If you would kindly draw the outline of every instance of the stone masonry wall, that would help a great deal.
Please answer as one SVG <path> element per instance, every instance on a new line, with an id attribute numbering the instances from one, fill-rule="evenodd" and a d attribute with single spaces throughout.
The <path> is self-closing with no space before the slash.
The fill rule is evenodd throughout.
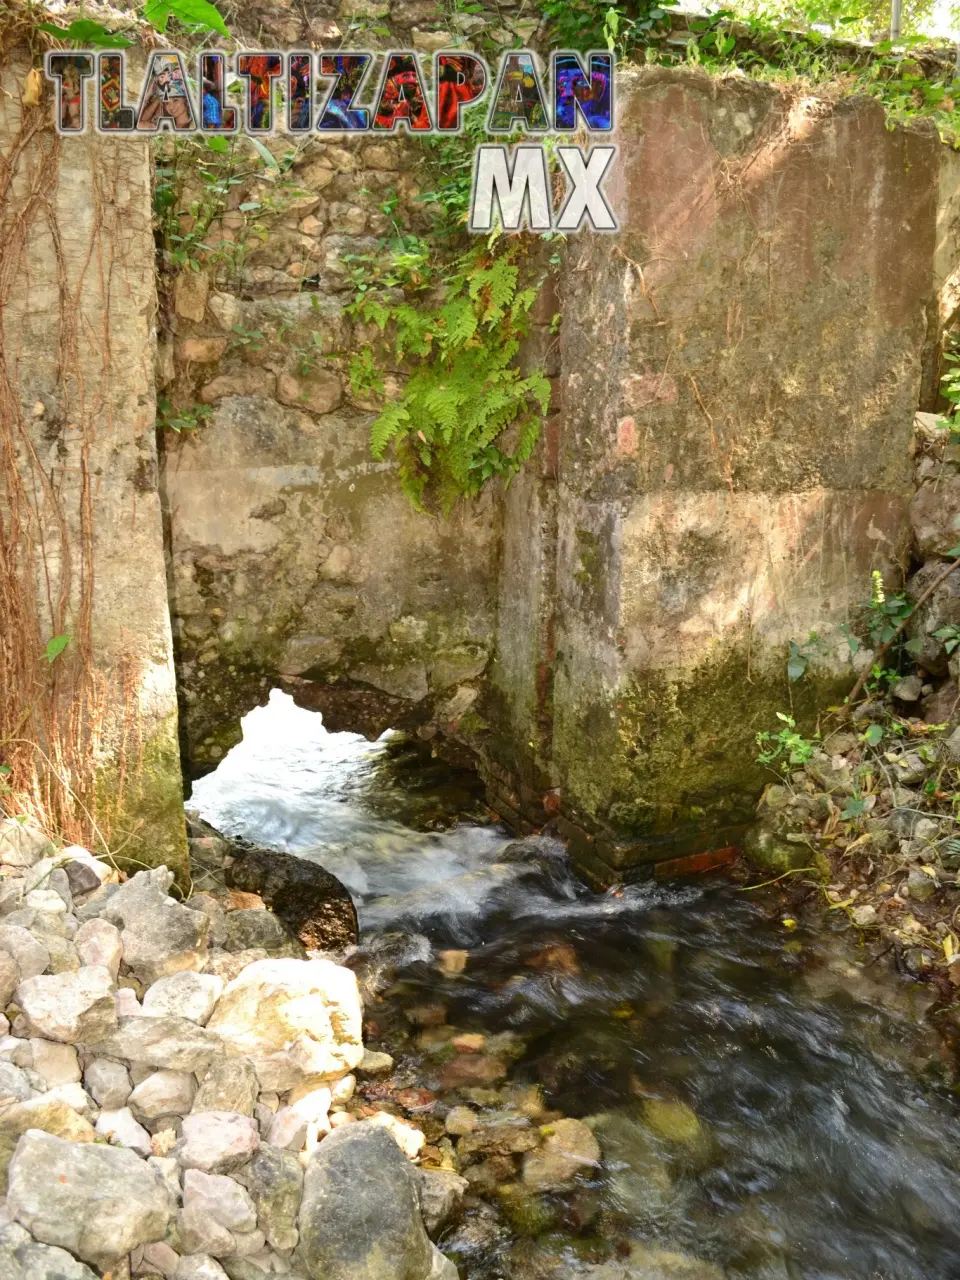
<path id="1" fill-rule="evenodd" d="M 242 262 L 178 275 L 166 320 L 170 341 L 160 354 L 161 384 L 174 403 L 210 405 L 213 416 L 192 434 L 164 433 L 163 488 L 169 522 L 172 602 L 187 767 L 192 773 L 211 769 L 239 736 L 239 718 L 280 683 L 304 705 L 323 710 L 327 726 L 377 734 L 392 726 L 421 727 L 424 736 L 469 714 L 492 649 L 498 526 L 494 494 L 462 506 L 447 521 L 416 514 L 401 491 L 392 463 L 372 460 L 368 441 L 375 405 L 351 394 L 348 362 L 372 337 L 344 311 L 353 298 L 351 257 L 373 253 L 393 223 L 420 230 L 426 219 L 402 138 L 371 141 L 314 139 L 300 148 L 263 242 L 256 240 Z M 257 216 L 238 209 L 272 191 L 270 176 L 261 174 L 231 192 L 228 211 L 209 231 L 211 244 L 243 235 Z M 280 138 L 272 144 L 279 155 L 289 145 Z"/>
<path id="2" fill-rule="evenodd" d="M 293 160 L 294 197 L 274 197 L 270 235 L 257 243 L 240 204 L 264 200 L 265 178 L 235 189 L 212 238 L 248 240 L 240 261 L 183 276 L 166 305 L 169 340 L 159 360 L 164 394 L 213 408 L 201 432 L 164 438 L 163 478 L 185 750 L 190 772 L 212 768 L 238 736 L 239 718 L 278 682 L 325 715 L 328 726 L 376 733 L 394 724 L 469 746 L 481 763 L 497 810 L 520 826 L 557 816 L 584 864 L 608 880 L 643 862 L 736 840 L 764 783 L 754 737 L 790 705 L 800 720 L 842 695 L 854 679 L 843 628 L 854 620 L 876 567 L 893 580 L 908 550 L 909 445 L 914 409 L 936 390 L 936 349 L 952 272 L 954 173 L 932 131 L 889 129 L 876 103 L 833 102 L 750 82 L 654 68 L 620 78 L 619 234 L 570 238 L 558 296 L 542 297 L 529 358 L 542 357 L 558 391 L 536 458 L 513 484 L 438 521 L 411 512 L 389 464 L 372 462 L 366 440 L 376 406 L 350 394 L 348 362 L 372 337 L 346 315 L 352 272 L 394 222 L 415 231 L 426 226 L 413 152 L 402 139 L 312 139 Z M 788 640 L 809 645 L 811 676 L 789 687 L 784 661 Z M 559 341 L 549 333 L 555 311 L 563 312 Z M 402 44 L 425 42 L 401 24 Z"/>

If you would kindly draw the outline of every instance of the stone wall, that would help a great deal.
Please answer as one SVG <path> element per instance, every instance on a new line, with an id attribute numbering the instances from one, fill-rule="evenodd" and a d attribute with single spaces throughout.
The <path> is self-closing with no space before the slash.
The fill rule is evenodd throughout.
<path id="1" fill-rule="evenodd" d="M 177 712 L 157 478 L 154 384 L 156 296 L 152 259 L 149 152 L 146 144 L 90 136 L 57 141 L 47 108 L 21 105 L 29 61 L 12 53 L 0 69 L 0 217 L 0 346 L 3 405 L 0 455 L 8 464 L 0 490 L 4 604 L 17 616 L 4 616 L 4 712 L 18 721 L 2 747 L 4 759 L 18 759 L 10 785 L 23 787 L 29 773 L 23 739 L 29 737 L 46 784 L 8 797 L 10 807 L 27 804 L 62 835 L 147 863 L 165 862 L 180 873 L 187 863 L 177 742 Z M 45 643 L 57 635 L 70 637 L 66 651 L 49 663 L 41 657 Z M 44 809 L 44 787 L 52 780 L 60 804 Z"/>
<path id="2" fill-rule="evenodd" d="M 425 226 L 412 150 L 402 139 L 312 140 L 294 159 L 295 195 L 276 199 L 270 235 L 233 265 L 182 278 L 166 309 L 171 339 L 160 362 L 167 394 L 213 406 L 202 432 L 166 439 L 163 469 L 185 748 L 191 772 L 211 768 L 239 734 L 239 717 L 279 682 L 337 727 L 371 733 L 399 724 L 475 752 L 500 814 L 520 826 L 556 817 L 586 867 L 605 880 L 641 863 L 736 840 L 765 782 L 754 739 L 787 707 L 806 723 L 855 678 L 843 628 L 854 621 L 877 567 L 893 582 L 908 557 L 909 446 L 914 410 L 936 387 L 936 351 L 954 259 L 955 170 L 932 131 L 888 129 L 881 108 L 867 101 L 832 102 L 749 82 L 653 68 L 620 77 L 619 172 L 613 186 L 622 232 L 571 238 L 557 296 L 544 291 L 526 358 L 543 360 L 557 392 L 536 458 L 513 483 L 439 521 L 411 511 L 389 463 L 371 462 L 366 439 L 376 406 L 350 394 L 349 359 L 372 339 L 348 314 L 351 264 L 374 249 L 392 219 L 414 231 Z M 263 180 L 236 189 L 216 235 L 243 237 L 250 219 L 238 206 L 263 198 Z M 789 640 L 807 647 L 810 675 L 790 686 L 784 661 Z M 559 339 L 549 331 L 554 312 L 563 313 Z"/>
<path id="3" fill-rule="evenodd" d="M 493 644 L 498 536 L 497 502 L 493 492 L 442 520 L 417 514 L 402 493 L 392 463 L 372 461 L 368 441 L 375 405 L 351 393 L 350 358 L 374 339 L 345 309 L 355 295 L 350 283 L 353 259 L 373 252 L 392 224 L 422 230 L 425 216 L 403 139 L 328 142 L 318 138 L 300 146 L 289 177 L 281 186 L 263 172 L 232 191 L 227 211 L 206 237 L 213 244 L 234 243 L 265 215 L 240 211 L 240 204 L 273 202 L 265 239 L 253 238 L 243 257 L 178 275 L 168 304 L 159 378 L 174 406 L 209 405 L 213 413 L 199 432 L 164 432 L 163 487 L 169 527 L 171 590 L 186 768 L 194 774 L 211 769 L 240 735 L 239 719 L 280 683 L 303 705 L 321 709 L 327 726 L 378 734 L 390 726 L 419 728 L 426 737 L 469 716 Z M 290 145 L 278 138 L 278 155 Z"/>

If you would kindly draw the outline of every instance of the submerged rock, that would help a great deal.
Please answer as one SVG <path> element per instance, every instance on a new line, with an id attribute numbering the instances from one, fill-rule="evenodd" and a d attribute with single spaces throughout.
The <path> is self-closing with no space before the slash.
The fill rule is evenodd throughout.
<path id="1" fill-rule="evenodd" d="M 307 1168 L 299 1217 L 300 1242 L 297 1254 L 301 1269 L 309 1276 L 332 1280 L 458 1280 L 457 1268 L 429 1241 L 421 1215 L 415 1172 L 387 1131 L 365 1125 L 352 1125 L 337 1130 L 318 1147 Z"/>
<path id="2" fill-rule="evenodd" d="M 457 1217 L 462 1209 L 464 1198 L 469 1186 L 467 1179 L 449 1170 L 418 1169 L 421 1211 L 428 1235 L 435 1240 Z"/>
<path id="3" fill-rule="evenodd" d="M 601 1154 L 599 1145 L 591 1130 L 581 1121 L 574 1119 L 562 1119 L 545 1128 L 545 1137 L 542 1147 L 527 1153 L 524 1160 L 523 1181 L 529 1189 L 537 1191 L 553 1191 L 572 1186 L 578 1176 L 592 1173 L 599 1164 Z"/>
<path id="4" fill-rule="evenodd" d="M 592 1268 L 581 1274 L 584 1280 L 725 1280 L 725 1273 L 713 1265 L 691 1256 L 640 1244 L 634 1244 L 627 1258 Z"/>

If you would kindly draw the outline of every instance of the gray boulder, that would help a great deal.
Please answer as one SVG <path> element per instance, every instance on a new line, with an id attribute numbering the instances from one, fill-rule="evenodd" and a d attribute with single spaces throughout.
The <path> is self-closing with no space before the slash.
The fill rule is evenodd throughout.
<path id="1" fill-rule="evenodd" d="M 925 560 L 945 556 L 960 543 L 960 531 L 957 524 L 957 514 L 960 510 L 960 475 L 944 475 L 936 480 L 923 483 L 911 501 L 910 516 L 919 555 Z"/>
<path id="2" fill-rule="evenodd" d="M 435 1239 L 459 1216 L 469 1184 L 467 1179 L 452 1171 L 446 1170 L 418 1169 L 421 1209 L 426 1230 L 431 1239 Z"/>
<path id="3" fill-rule="evenodd" d="M 18 964 L 22 980 L 43 974 L 50 962 L 50 955 L 48 949 L 35 939 L 27 929 L 9 922 L 12 917 L 8 916 L 4 925 L 0 926 L 0 949 L 9 953 Z"/>
<path id="4" fill-rule="evenodd" d="M 301 1270 L 314 1280 L 458 1280 L 457 1268 L 430 1243 L 421 1216 L 416 1174 L 386 1130 L 360 1123 L 338 1129 L 320 1144 L 307 1167 L 298 1222 L 300 1239 L 297 1255 Z"/>
<path id="5" fill-rule="evenodd" d="M 183 1072 L 203 1073 L 223 1051 L 222 1043 L 216 1035 L 191 1020 L 179 1017 L 154 1017 L 136 1015 L 121 1020 L 118 1030 L 97 1044 L 97 1054 L 157 1068 Z"/>
<path id="6" fill-rule="evenodd" d="M 33 867 L 41 858 L 54 851 L 54 846 L 38 829 L 9 817 L 0 823 L 0 862 L 8 866 L 23 868 Z"/>
<path id="7" fill-rule="evenodd" d="M 223 1111 L 252 1116 L 259 1092 L 257 1076 L 252 1062 L 244 1057 L 222 1059 L 214 1063 L 203 1077 L 191 1109 L 194 1113 L 206 1111 Z"/>
<path id="8" fill-rule="evenodd" d="M 181 906 L 167 894 L 174 876 L 164 867 L 138 873 L 109 897 L 99 913 L 100 917 L 120 928 L 123 947 L 123 963 L 144 983 L 151 984 L 161 978 L 186 970 L 200 971 L 206 962 L 208 947 L 209 921 L 204 914 Z"/>
<path id="9" fill-rule="evenodd" d="M 299 958 L 304 956 L 304 948 L 286 928 L 276 915 L 266 909 L 239 909 L 226 914 L 224 948 L 233 953 L 254 949 L 262 949 L 270 956 L 291 956 Z"/>
<path id="10" fill-rule="evenodd" d="M 91 1143 L 77 1144 L 31 1129 L 21 1137 L 9 1169 L 8 1210 L 12 1218 L 28 1229 L 39 1242 L 60 1247 L 86 1262 L 107 1268 L 142 1244 L 157 1242 L 165 1236 L 175 1207 L 161 1178 L 130 1150 Z"/>
<path id="11" fill-rule="evenodd" d="M 109 971 L 102 967 L 86 967 L 74 972 L 32 977 L 22 982 L 16 992 L 16 1002 L 21 1007 L 31 1034 L 62 1043 L 95 1043 L 117 1029 L 113 979 Z"/>
<path id="12" fill-rule="evenodd" d="M 6 951 L 0 951 L 0 1010 L 5 1009 L 10 1002 L 17 987 L 21 980 L 20 967 L 12 955 Z"/>
<path id="13" fill-rule="evenodd" d="M 266 850 L 236 840 L 228 842 L 229 856 L 225 861 L 226 881 L 230 888 L 259 894 L 275 915 L 304 946 L 311 950 L 337 951 L 357 943 L 358 925 L 356 908 L 349 892 L 337 878 L 309 859 L 274 850 Z"/>
<path id="14" fill-rule="evenodd" d="M 156 981 L 143 996 L 143 1013 L 153 1016 L 173 1015 L 187 1018 L 202 1025 L 206 1024 L 223 990 L 223 980 L 212 974 L 202 974 L 191 971 L 184 971 Z"/>
<path id="15" fill-rule="evenodd" d="M 96 1280 L 94 1273 L 84 1264 L 78 1261 L 62 1249 L 35 1242 L 27 1231 L 17 1224 L 11 1223 L 0 1230 L 0 1274 L 6 1280 Z"/>

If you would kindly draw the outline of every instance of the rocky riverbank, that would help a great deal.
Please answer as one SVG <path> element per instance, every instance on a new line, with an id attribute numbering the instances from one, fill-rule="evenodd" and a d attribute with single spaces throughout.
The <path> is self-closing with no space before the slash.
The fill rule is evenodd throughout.
<path id="1" fill-rule="evenodd" d="M 957 818 L 960 795 L 960 569 L 952 571 L 960 536 L 960 444 L 947 424 L 935 415 L 918 413 L 914 449 L 917 490 L 911 509 L 914 567 L 902 592 L 879 585 L 867 612 L 866 633 L 876 642 L 856 655 L 863 674 L 861 699 L 823 715 L 820 732 L 811 738 L 784 736 L 776 765 L 783 777 L 766 789 L 745 848 L 751 860 L 771 875 L 805 880 L 812 888 L 792 893 L 793 899 L 814 893 L 833 911 L 843 912 L 868 941 L 891 953 L 901 971 L 938 984 L 943 1001 L 952 1004 L 960 981 L 960 835 Z M 885 654 L 878 643 L 893 638 L 893 646 Z"/>
<path id="2" fill-rule="evenodd" d="M 457 1189 L 444 1174 L 419 1171 L 412 1162 L 424 1136 L 391 1116 L 355 1115 L 356 1077 L 381 1070 L 383 1058 L 363 1050 L 361 1000 L 355 973 L 303 944 L 254 894 L 218 886 L 181 904 L 169 894 L 173 877 L 164 867 L 124 877 L 82 848 L 55 851 L 40 834 L 13 821 L 0 824 L 0 1101 L 0 1273 L 8 1280 L 88 1280 L 134 1276 L 173 1280 L 253 1280 L 276 1274 L 308 1280 L 456 1280 L 457 1269 L 430 1241 L 424 1221 L 448 1220 Z"/>

